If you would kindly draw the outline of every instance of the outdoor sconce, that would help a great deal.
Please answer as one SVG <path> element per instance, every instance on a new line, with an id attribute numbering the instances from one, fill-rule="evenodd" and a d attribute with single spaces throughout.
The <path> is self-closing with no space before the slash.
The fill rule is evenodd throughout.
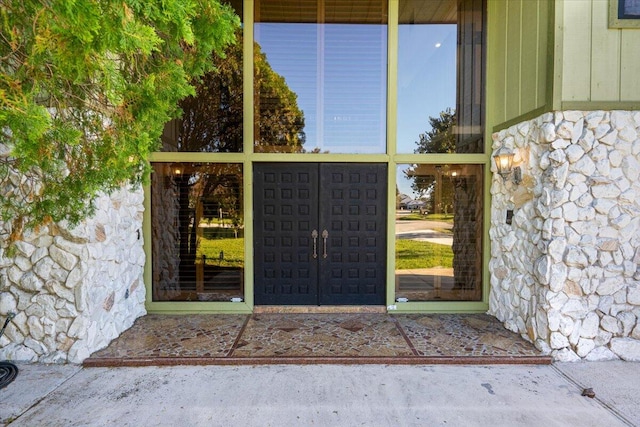
<path id="1" fill-rule="evenodd" d="M 169 167 L 169 172 L 164 178 L 165 189 L 171 188 L 174 184 L 176 179 L 181 178 L 184 173 L 184 165 L 181 163 L 172 163 Z"/>
<path id="2" fill-rule="evenodd" d="M 502 177 L 504 182 L 506 182 L 508 177 L 513 174 L 513 183 L 518 184 L 522 181 L 521 171 L 520 167 L 513 167 L 514 152 L 506 147 L 502 146 L 496 153 L 493 157 L 497 167 L 499 173 Z"/>
<path id="3" fill-rule="evenodd" d="M 171 172 L 173 176 L 177 178 L 181 177 L 184 173 L 184 165 L 181 163 L 173 163 L 171 166 Z"/>

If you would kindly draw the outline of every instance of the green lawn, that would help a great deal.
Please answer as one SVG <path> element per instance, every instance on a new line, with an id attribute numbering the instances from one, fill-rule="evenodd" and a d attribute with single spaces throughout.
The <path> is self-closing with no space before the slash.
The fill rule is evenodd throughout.
<path id="1" fill-rule="evenodd" d="M 233 238 L 213 239 L 201 238 L 197 253 L 198 260 L 204 254 L 207 259 L 206 265 L 211 265 L 229 267 L 244 267 L 244 238 Z M 220 252 L 224 252 L 224 259 L 220 261 Z"/>
<path id="2" fill-rule="evenodd" d="M 396 243 L 396 270 L 438 267 L 452 268 L 453 254 L 451 247 L 433 243 L 398 239 Z M 201 238 L 197 254 L 198 258 L 205 254 L 208 265 L 243 268 L 244 264 L 244 238 L 233 238 L 213 239 Z M 224 252 L 224 259 L 220 260 L 220 251 Z"/>
<path id="3" fill-rule="evenodd" d="M 447 222 L 453 223 L 454 217 L 453 219 L 453 214 L 434 214 L 422 215 L 416 212 L 410 214 L 397 216 L 397 220 L 404 221 L 429 220 Z"/>
<path id="4" fill-rule="evenodd" d="M 449 246 L 419 241 L 398 239 L 396 242 L 396 270 L 416 269 L 438 267 L 452 268 L 453 264 L 453 252 L 451 247 Z"/>

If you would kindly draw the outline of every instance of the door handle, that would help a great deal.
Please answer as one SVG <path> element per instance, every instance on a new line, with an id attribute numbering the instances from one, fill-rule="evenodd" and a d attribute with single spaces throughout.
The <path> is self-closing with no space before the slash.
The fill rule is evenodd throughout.
<path id="1" fill-rule="evenodd" d="M 322 231 L 323 245 L 323 258 L 327 258 L 327 239 L 329 234 L 327 230 L 326 229 Z"/>
<path id="2" fill-rule="evenodd" d="M 313 253 L 312 255 L 314 259 L 317 258 L 317 245 L 318 231 L 314 229 L 311 234 L 311 236 L 313 239 Z"/>

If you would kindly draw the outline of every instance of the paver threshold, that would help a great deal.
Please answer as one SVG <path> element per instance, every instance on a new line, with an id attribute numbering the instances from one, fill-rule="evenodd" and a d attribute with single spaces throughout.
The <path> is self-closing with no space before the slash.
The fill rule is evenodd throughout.
<path id="1" fill-rule="evenodd" d="M 540 353 L 533 345 L 514 333 L 507 330 L 494 318 L 485 314 L 413 314 L 393 315 L 378 313 L 259 313 L 250 315 L 148 315 L 138 319 L 134 325 L 106 348 L 95 353 L 83 363 L 85 367 L 104 366 L 194 365 L 301 364 L 550 364 L 551 358 Z"/>

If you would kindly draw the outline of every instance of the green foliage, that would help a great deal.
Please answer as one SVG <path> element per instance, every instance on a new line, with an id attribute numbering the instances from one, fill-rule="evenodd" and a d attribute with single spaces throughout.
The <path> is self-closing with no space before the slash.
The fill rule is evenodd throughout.
<path id="1" fill-rule="evenodd" d="M 239 20 L 230 7 L 220 5 L 217 0 L 0 0 L 0 152 L 0 181 L 4 189 L 9 182 L 20 186 L 19 191 L 3 191 L 0 197 L 2 220 L 13 222 L 13 238 L 18 238 L 24 225 L 30 227 L 52 220 L 67 220 L 74 223 L 92 213 L 92 203 L 100 191 L 110 192 L 128 183 L 140 183 L 148 174 L 147 155 L 157 147 L 164 124 L 178 115 L 178 100 L 194 93 L 192 79 L 212 69 L 212 54 L 221 55 L 228 44 L 233 43 Z"/>
<path id="2" fill-rule="evenodd" d="M 453 252 L 450 246 L 421 241 L 398 239 L 396 241 L 396 269 L 400 270 L 430 268 L 437 267 L 452 268 L 453 264 Z"/>
<path id="3" fill-rule="evenodd" d="M 418 147 L 415 149 L 415 153 L 423 154 L 428 153 L 456 153 L 456 137 L 455 133 L 456 117 L 456 112 L 449 107 L 440 113 L 438 117 L 429 117 L 429 122 L 431 130 L 419 135 L 419 139 L 416 143 Z"/>

